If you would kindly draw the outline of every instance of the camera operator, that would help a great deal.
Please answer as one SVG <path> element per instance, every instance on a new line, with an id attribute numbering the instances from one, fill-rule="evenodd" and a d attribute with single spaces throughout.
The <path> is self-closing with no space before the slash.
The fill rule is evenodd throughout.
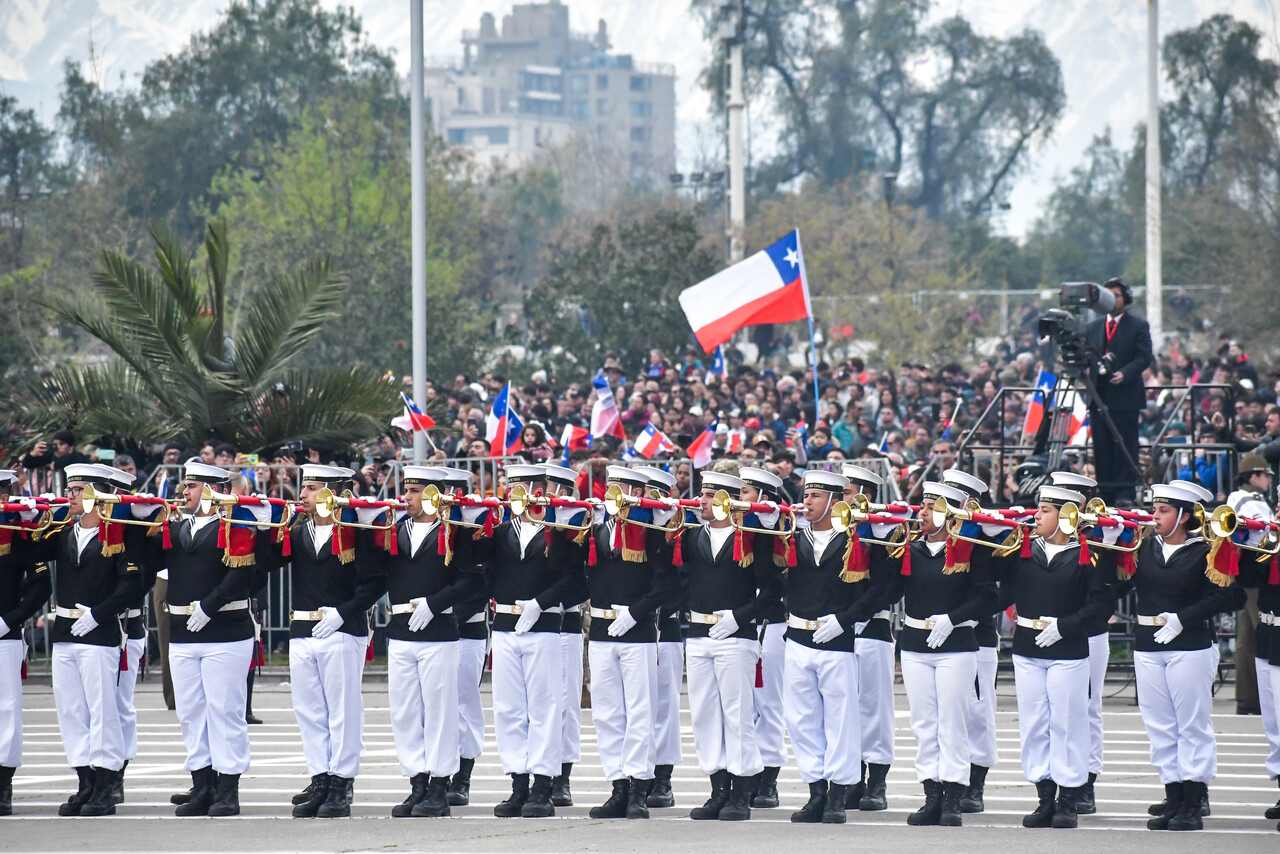
<path id="1" fill-rule="evenodd" d="M 1099 360 L 1090 370 L 1099 395 L 1090 412 L 1096 471 L 1106 480 L 1099 484 L 1099 495 L 1111 505 L 1119 497 L 1132 501 L 1139 473 L 1127 460 L 1124 451 L 1136 462 L 1139 454 L 1139 413 L 1145 405 L 1146 396 L 1142 373 L 1154 360 L 1148 322 L 1128 311 L 1132 301 L 1131 289 L 1117 277 L 1103 284 L 1115 297 L 1115 305 L 1106 316 L 1091 323 L 1088 329 L 1088 344 Z M 1118 444 L 1099 411 L 1107 408 L 1121 440 Z"/>

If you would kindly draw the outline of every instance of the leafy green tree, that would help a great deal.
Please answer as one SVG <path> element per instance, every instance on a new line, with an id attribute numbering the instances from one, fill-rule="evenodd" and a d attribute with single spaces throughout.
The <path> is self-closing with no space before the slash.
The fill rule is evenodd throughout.
<path id="1" fill-rule="evenodd" d="M 157 226 L 152 232 L 156 270 L 151 270 L 117 252 L 103 251 L 92 278 L 96 300 L 88 304 L 48 294 L 44 300 L 49 307 L 102 342 L 111 355 L 100 361 L 60 366 L 49 375 L 19 387 L 10 399 L 10 414 L 18 429 L 30 436 L 68 425 L 90 441 L 112 436 L 145 444 L 180 439 L 191 444 L 215 435 L 246 451 L 266 450 L 294 440 L 333 450 L 360 442 L 382 430 L 398 409 L 395 389 L 372 370 L 358 366 L 302 367 L 327 323 L 340 312 L 345 283 L 324 258 L 316 258 L 296 270 L 263 283 L 233 321 L 227 314 L 227 295 L 233 275 L 225 224 L 216 221 L 206 229 L 204 275 L 198 276 L 193 261 L 172 232 Z"/>

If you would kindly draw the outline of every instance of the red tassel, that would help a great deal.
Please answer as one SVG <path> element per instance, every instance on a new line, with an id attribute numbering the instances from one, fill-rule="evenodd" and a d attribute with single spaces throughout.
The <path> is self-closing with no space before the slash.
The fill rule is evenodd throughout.
<path id="1" fill-rule="evenodd" d="M 741 528 L 737 528 L 734 537 L 733 561 L 737 562 L 741 562 L 744 556 L 743 545 L 743 532 Z"/>
<path id="2" fill-rule="evenodd" d="M 597 563 L 597 555 L 596 540 L 594 534 L 594 529 L 592 529 L 589 535 L 589 542 L 588 565 L 595 566 Z"/>
<path id="3" fill-rule="evenodd" d="M 1082 533 L 1078 533 L 1078 538 L 1080 550 L 1078 565 L 1087 565 L 1091 563 L 1091 556 L 1087 538 Z"/>
<path id="4" fill-rule="evenodd" d="M 126 646 L 121 648 L 120 662 L 120 666 L 119 668 L 121 672 L 128 672 L 129 668 Z"/>
<path id="5" fill-rule="evenodd" d="M 389 554 L 394 556 L 398 554 L 398 530 L 394 525 L 384 532 L 384 537 L 389 538 Z M 442 526 L 441 533 L 447 537 L 448 529 Z"/>
<path id="6" fill-rule="evenodd" d="M 341 545 L 340 541 L 341 529 L 336 520 L 332 527 L 331 546 L 331 554 L 334 556 L 340 556 L 341 552 Z"/>
<path id="7" fill-rule="evenodd" d="M 911 576 L 911 551 L 910 543 L 907 543 L 904 547 L 901 568 L 901 576 Z"/>
<path id="8" fill-rule="evenodd" d="M 365 658 L 366 662 L 371 662 L 375 660 L 373 638 L 371 634 L 368 645 Z"/>
<path id="9" fill-rule="evenodd" d="M 484 537 L 490 538 L 494 535 L 495 521 L 495 513 L 491 510 L 486 513 L 482 531 Z"/>
<path id="10" fill-rule="evenodd" d="M 162 547 L 167 550 L 172 548 L 172 545 L 170 529 L 170 521 L 167 513 L 165 513 L 162 520 Z"/>
<path id="11" fill-rule="evenodd" d="M 793 568 L 797 565 L 796 560 L 796 549 L 793 537 L 788 537 L 786 543 L 786 558 L 788 568 Z"/>
<path id="12" fill-rule="evenodd" d="M 674 541 L 674 545 L 672 562 L 673 566 L 678 567 L 683 566 L 682 551 L 682 534 L 677 534 Z"/>
<path id="13" fill-rule="evenodd" d="M 1268 584 L 1273 585 L 1280 585 L 1280 557 L 1273 555 L 1270 562 L 1270 570 L 1268 580 Z"/>
<path id="14" fill-rule="evenodd" d="M 287 528 L 282 530 L 284 530 L 284 534 L 282 544 L 282 557 L 291 557 L 291 533 Z"/>
<path id="15" fill-rule="evenodd" d="M 227 543 L 228 523 L 224 516 L 224 518 L 218 522 L 218 531 L 217 548 L 226 550 Z"/>
<path id="16" fill-rule="evenodd" d="M 21 663 L 20 675 L 21 681 L 26 681 L 28 678 L 28 664 L 25 656 Z"/>
<path id="17" fill-rule="evenodd" d="M 544 531 L 546 547 L 548 554 L 552 546 L 552 538 L 553 536 L 551 527 L 545 527 Z"/>
<path id="18" fill-rule="evenodd" d="M 1130 578 L 1136 573 L 1136 559 L 1134 553 L 1130 552 L 1122 552 L 1119 557 L 1117 563 L 1118 571 L 1122 573 L 1126 578 Z M 1275 564 L 1273 559 L 1273 573 Z"/>
<path id="19" fill-rule="evenodd" d="M 615 521 L 612 549 L 620 552 L 623 548 L 623 533 L 622 529 L 625 521 L 619 516 Z"/>
<path id="20" fill-rule="evenodd" d="M 757 659 L 754 688 L 764 688 L 762 662 L 762 657 Z"/>
<path id="21" fill-rule="evenodd" d="M 444 556 L 447 552 L 447 548 L 446 529 L 442 526 L 439 531 L 437 537 L 437 555 Z"/>
<path id="22" fill-rule="evenodd" d="M 1031 535 L 1024 527 L 1020 551 L 1020 557 L 1025 559 L 1030 558 L 1032 554 L 1031 545 Z"/>

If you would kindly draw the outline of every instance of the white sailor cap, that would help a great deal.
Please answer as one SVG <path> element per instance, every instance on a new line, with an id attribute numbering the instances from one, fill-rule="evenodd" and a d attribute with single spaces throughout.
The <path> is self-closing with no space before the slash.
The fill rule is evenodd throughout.
<path id="1" fill-rule="evenodd" d="M 1178 479 L 1170 482 L 1170 485 L 1178 486 L 1190 492 L 1196 496 L 1196 500 L 1202 503 L 1207 503 L 1212 502 L 1214 498 L 1214 494 L 1208 489 L 1195 482 L 1182 479 Z"/>
<path id="2" fill-rule="evenodd" d="M 403 465 L 402 470 L 402 476 L 401 481 L 403 485 L 423 485 L 436 484 L 443 481 L 443 471 L 439 467 L 418 465 Z"/>
<path id="3" fill-rule="evenodd" d="M 17 475 L 15 471 L 10 469 L 0 469 L 0 487 L 16 481 Z"/>
<path id="4" fill-rule="evenodd" d="M 183 472 L 184 480 L 212 484 L 223 484 L 230 480 L 230 472 L 222 468 L 201 462 L 196 458 L 192 458 L 185 463 Z"/>
<path id="5" fill-rule="evenodd" d="M 1202 500 L 1198 491 L 1188 488 L 1190 486 L 1184 481 L 1174 481 L 1167 484 L 1157 484 L 1152 487 L 1152 499 L 1154 503 L 1167 503 L 1190 511 L 1196 504 Z"/>
<path id="6" fill-rule="evenodd" d="M 803 482 L 804 490 L 817 489 L 842 495 L 849 483 L 848 479 L 840 473 L 814 469 L 805 471 Z"/>
<path id="7" fill-rule="evenodd" d="M 99 485 L 112 485 L 111 474 L 112 470 L 108 466 L 97 464 L 73 464 L 65 467 L 64 472 L 68 483 L 75 482 Z"/>
<path id="8" fill-rule="evenodd" d="M 546 480 L 546 473 L 542 466 L 536 465 L 513 464 L 505 466 L 506 479 L 508 484 L 541 482 Z"/>
<path id="9" fill-rule="evenodd" d="M 945 483 L 934 481 L 926 481 L 922 487 L 922 493 L 925 498 L 944 498 L 952 507 L 962 507 L 971 496 L 963 490 Z"/>
<path id="10" fill-rule="evenodd" d="M 314 464 L 304 464 L 301 468 L 300 482 L 315 482 L 327 485 L 341 485 L 353 479 L 355 474 L 353 470 L 343 467 Z"/>
<path id="11" fill-rule="evenodd" d="M 470 471 L 463 468 L 443 467 L 435 467 L 440 473 L 440 480 L 445 483 L 462 485 L 468 488 L 474 482 L 475 474 Z"/>
<path id="12" fill-rule="evenodd" d="M 762 491 L 775 495 L 779 494 L 783 486 L 783 481 L 778 475 L 765 469 L 756 467 L 740 468 L 739 475 L 744 484 L 753 486 Z"/>
<path id="13" fill-rule="evenodd" d="M 1054 486 L 1091 490 L 1097 488 L 1097 481 L 1093 478 L 1084 475 L 1066 471 L 1056 471 L 1049 474 L 1050 483 Z"/>
<path id="14" fill-rule="evenodd" d="M 942 482 L 960 489 L 967 493 L 972 497 L 977 498 L 988 490 L 987 484 L 979 478 L 969 473 L 959 469 L 947 469 L 942 474 Z"/>
<path id="15" fill-rule="evenodd" d="M 1051 504 L 1060 507 L 1068 503 L 1073 503 L 1080 507 L 1085 503 L 1085 496 L 1078 491 L 1061 486 L 1044 485 L 1039 488 L 1038 502 Z"/>
<path id="16" fill-rule="evenodd" d="M 547 480 L 555 483 L 573 488 L 576 488 L 578 473 L 571 468 L 553 464 L 544 464 L 540 467 L 544 469 Z"/>
<path id="17" fill-rule="evenodd" d="M 645 473 L 636 470 L 622 465 L 610 465 L 605 468 L 607 481 L 642 487 L 647 485 L 649 480 Z"/>
<path id="18" fill-rule="evenodd" d="M 136 480 L 136 476 L 113 466 L 108 466 L 111 472 L 110 479 L 113 485 L 123 489 L 131 488 Z"/>
<path id="19" fill-rule="evenodd" d="M 854 462 L 844 462 L 841 468 L 841 473 L 851 481 L 864 485 L 869 485 L 878 488 L 882 487 L 884 483 L 882 476 L 864 466 Z"/>
<path id="20" fill-rule="evenodd" d="M 704 471 L 701 475 L 701 489 L 724 490 L 732 497 L 736 498 L 741 496 L 741 489 L 744 484 L 740 478 L 727 473 L 711 471 Z"/>
<path id="21" fill-rule="evenodd" d="M 676 488 L 676 479 L 674 475 L 655 466 L 637 466 L 632 470 L 641 474 L 647 479 L 648 485 L 668 494 Z"/>

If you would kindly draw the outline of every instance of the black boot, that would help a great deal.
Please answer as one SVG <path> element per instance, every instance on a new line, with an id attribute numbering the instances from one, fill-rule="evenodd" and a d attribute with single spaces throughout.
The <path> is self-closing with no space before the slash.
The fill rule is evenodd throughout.
<path id="1" fill-rule="evenodd" d="M 627 819 L 646 819 L 650 817 L 647 804 L 647 799 L 652 781 L 631 778 L 630 783 L 625 815 Z"/>
<path id="2" fill-rule="evenodd" d="M 821 818 L 821 823 L 834 824 L 842 824 L 846 822 L 846 807 L 849 785 L 832 782 L 828 784 L 826 801 Z"/>
<path id="3" fill-rule="evenodd" d="M 426 797 L 427 788 L 430 778 L 428 773 L 414 774 L 410 779 L 411 791 L 405 800 L 392 808 L 391 813 L 392 817 L 410 817 L 414 807 Z"/>
<path id="4" fill-rule="evenodd" d="M 239 774 L 218 774 L 216 789 L 216 800 L 208 809 L 207 815 L 211 817 L 227 817 L 241 814 L 238 793 Z"/>
<path id="5" fill-rule="evenodd" d="M 1097 773 L 1089 772 L 1086 784 L 1078 789 L 1076 796 L 1076 811 L 1078 815 L 1088 815 L 1096 813 L 1096 807 L 1094 787 L 1097 777 Z"/>
<path id="6" fill-rule="evenodd" d="M 1051 827 L 1055 810 L 1055 799 L 1058 788 L 1052 778 L 1039 781 L 1035 784 L 1039 800 L 1037 808 L 1031 813 L 1025 816 L 1022 821 L 1023 826 L 1029 828 L 1046 828 Z"/>
<path id="7" fill-rule="evenodd" d="M 755 776 L 744 776 L 732 775 L 731 780 L 731 786 L 729 798 L 725 805 L 719 812 L 718 819 L 722 821 L 741 821 L 750 819 L 750 800 Z"/>
<path id="8" fill-rule="evenodd" d="M 316 789 L 320 785 L 326 780 L 327 775 L 323 774 L 313 775 L 310 783 L 299 793 L 292 796 L 291 803 L 294 805 L 302 804 L 310 800 Z M 171 798 L 171 802 L 176 803 L 182 803 L 174 799 L 183 796 L 176 795 Z"/>
<path id="9" fill-rule="evenodd" d="M 555 813 L 555 808 L 551 801 L 551 793 L 552 777 L 547 775 L 534 774 L 528 799 L 523 806 L 520 813 L 521 817 L 532 818 L 553 817 Z"/>
<path id="10" fill-rule="evenodd" d="M 94 780 L 93 769 L 88 766 L 79 766 L 75 768 L 78 779 L 78 789 L 68 800 L 59 807 L 58 814 L 63 817 L 78 816 L 82 807 L 91 797 L 94 786 Z"/>
<path id="11" fill-rule="evenodd" d="M 1153 830 L 1167 830 L 1171 819 L 1178 813 L 1182 805 L 1183 797 L 1183 784 L 1178 782 L 1164 784 L 1166 799 L 1159 804 L 1152 805 L 1148 810 L 1158 807 L 1159 811 L 1152 818 L 1147 821 L 1147 828 Z"/>
<path id="12" fill-rule="evenodd" d="M 1059 788 L 1058 797 L 1051 823 L 1053 828 L 1061 828 L 1073 829 L 1078 826 L 1078 813 L 1076 801 L 1080 787 L 1063 787 Z"/>
<path id="13" fill-rule="evenodd" d="M 562 763 L 561 774 L 552 780 L 551 801 L 554 806 L 564 807 L 573 806 L 573 801 L 570 786 L 570 775 L 574 763 Z"/>
<path id="14" fill-rule="evenodd" d="M 589 817 L 593 819 L 618 819 L 626 817 L 629 795 L 629 786 L 626 778 L 611 781 L 612 790 L 610 795 L 604 803 L 589 810 Z"/>
<path id="15" fill-rule="evenodd" d="M 0 816 L 7 816 L 12 815 L 12 779 L 16 770 L 14 767 L 0 765 Z"/>
<path id="16" fill-rule="evenodd" d="M 779 805 L 779 801 L 776 782 L 780 767 L 765 767 L 758 778 L 755 792 L 749 805 L 754 808 L 775 808 Z"/>
<path id="17" fill-rule="evenodd" d="M 907 824 L 913 826 L 935 826 L 939 824 L 942 806 L 942 783 L 935 780 L 925 780 L 922 784 L 925 795 L 925 802 L 921 808 L 907 817 Z"/>
<path id="18" fill-rule="evenodd" d="M 112 800 L 114 804 L 119 804 L 124 802 L 125 798 L 123 784 L 124 771 L 128 768 L 129 760 L 125 760 L 123 765 L 119 772 L 115 775 L 115 780 L 112 792 Z"/>
<path id="19" fill-rule="evenodd" d="M 970 781 L 965 794 L 960 803 L 962 813 L 981 813 L 985 810 L 984 799 L 985 780 L 989 767 L 970 764 Z"/>
<path id="20" fill-rule="evenodd" d="M 315 815 L 319 818 L 330 818 L 349 817 L 351 813 L 351 805 L 353 798 L 354 778 L 345 778 L 330 774 L 330 782 L 327 799 L 318 808 Z"/>
<path id="21" fill-rule="evenodd" d="M 1201 787 L 1200 816 L 1205 817 L 1209 817 L 1211 814 L 1207 784 Z"/>
<path id="22" fill-rule="evenodd" d="M 469 791 L 471 775 L 475 763 L 475 758 L 461 758 L 459 769 L 451 778 L 448 786 L 447 799 L 449 806 L 467 806 L 469 802 Z"/>
<path id="23" fill-rule="evenodd" d="M 312 818 L 316 817 L 321 806 L 327 801 L 331 784 L 337 779 L 327 774 L 323 774 L 313 778 L 313 783 L 309 787 L 310 793 L 306 800 L 294 805 L 292 816 L 296 818 Z"/>
<path id="24" fill-rule="evenodd" d="M 528 801 L 530 792 L 529 787 L 529 774 L 512 774 L 512 792 L 508 799 L 495 806 L 494 811 L 495 817 L 519 817 L 524 804 Z"/>
<path id="25" fill-rule="evenodd" d="M 967 790 L 966 784 L 959 782 L 942 782 L 941 787 L 941 806 L 938 824 L 942 826 L 948 826 L 955 827 L 962 826 L 962 814 L 961 801 Z"/>
<path id="26" fill-rule="evenodd" d="M 447 799 L 448 795 L 449 777 L 430 777 L 425 791 L 425 795 L 417 804 L 412 807 L 411 816 L 418 818 L 427 818 L 446 817 L 450 816 L 450 807 Z"/>
<path id="27" fill-rule="evenodd" d="M 710 798 L 700 807 L 693 808 L 690 813 L 690 818 L 694 820 L 717 820 L 721 811 L 729 800 L 731 776 L 728 771 L 723 769 L 713 773 L 710 778 L 712 789 Z"/>
<path id="28" fill-rule="evenodd" d="M 191 771 L 193 785 L 190 798 L 175 809 L 175 815 L 184 817 L 199 816 L 206 816 L 216 797 L 216 773 L 211 766 Z"/>
<path id="29" fill-rule="evenodd" d="M 792 813 L 789 820 L 794 823 L 821 823 L 827 800 L 828 784 L 826 780 L 820 780 L 809 783 L 809 801 L 799 810 Z"/>
<path id="30" fill-rule="evenodd" d="M 665 764 L 655 766 L 655 776 L 650 787 L 646 801 L 648 808 L 665 808 L 674 806 L 674 800 L 671 779 L 673 765 Z"/>
<path id="31" fill-rule="evenodd" d="M 91 797 L 81 808 L 79 815 L 83 817 L 93 817 L 109 815 L 114 815 L 116 811 L 112 798 L 112 794 L 115 778 L 119 774 L 119 770 L 110 770 L 103 768 L 96 768 L 95 773 L 94 787 Z"/>
<path id="32" fill-rule="evenodd" d="M 1264 814 L 1265 818 L 1274 820 L 1275 819 L 1280 819 L 1280 800 L 1278 800 L 1275 806 L 1268 808 Z M 1280 779 L 1277 780 L 1278 784 L 1280 784 Z"/>
<path id="33" fill-rule="evenodd" d="M 886 780 L 890 765 L 870 763 L 866 766 L 868 770 L 865 793 L 859 802 L 858 809 L 862 811 L 878 811 L 887 809 L 886 788 Z"/>
<path id="34" fill-rule="evenodd" d="M 1206 784 L 1192 781 L 1184 781 L 1182 785 L 1183 793 L 1183 803 L 1177 812 L 1169 819 L 1167 829 L 1173 831 L 1180 831 L 1203 830 L 1203 822 L 1201 811 Z"/>
<path id="35" fill-rule="evenodd" d="M 1169 806 L 1167 794 L 1166 799 L 1158 803 L 1149 805 L 1147 813 L 1152 816 L 1160 816 L 1166 812 Z M 1206 785 L 1201 796 L 1200 809 L 1200 815 L 1203 817 L 1210 817 L 1211 811 L 1207 786 Z M 1277 803 L 1277 809 L 1280 810 L 1280 800 Z M 1166 793 L 1168 790 L 1168 784 L 1166 784 Z"/>
<path id="36" fill-rule="evenodd" d="M 860 762 L 860 779 L 858 783 L 848 787 L 845 806 L 846 810 L 858 810 L 860 801 L 866 795 L 866 786 L 867 762 Z"/>

